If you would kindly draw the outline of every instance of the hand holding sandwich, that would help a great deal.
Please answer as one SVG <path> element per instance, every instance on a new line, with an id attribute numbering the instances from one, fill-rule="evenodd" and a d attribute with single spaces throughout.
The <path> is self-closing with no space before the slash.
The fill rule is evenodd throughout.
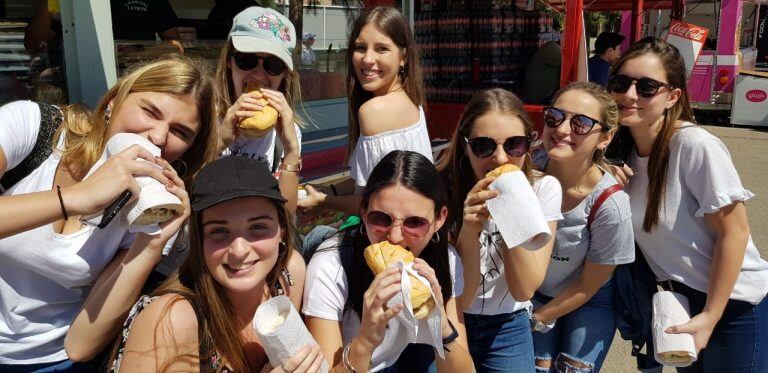
<path id="1" fill-rule="evenodd" d="M 387 307 L 387 302 L 398 293 L 401 291 L 400 272 L 397 268 L 388 268 L 375 276 L 368 290 L 364 293 L 360 332 L 356 338 L 372 354 L 374 349 L 381 344 L 384 339 L 386 331 L 387 323 L 403 309 L 404 305 L 399 303 L 390 308 Z"/>

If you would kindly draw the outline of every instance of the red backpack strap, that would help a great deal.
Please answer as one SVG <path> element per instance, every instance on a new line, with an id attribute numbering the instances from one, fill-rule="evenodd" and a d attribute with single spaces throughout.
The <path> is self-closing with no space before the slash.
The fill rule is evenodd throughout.
<path id="1" fill-rule="evenodd" d="M 596 213 L 605 201 L 613 194 L 623 189 L 622 185 L 615 184 L 603 190 L 603 192 L 599 195 L 597 199 L 593 205 L 588 216 L 587 223 L 587 229 L 591 229 L 591 225 L 595 218 Z"/>

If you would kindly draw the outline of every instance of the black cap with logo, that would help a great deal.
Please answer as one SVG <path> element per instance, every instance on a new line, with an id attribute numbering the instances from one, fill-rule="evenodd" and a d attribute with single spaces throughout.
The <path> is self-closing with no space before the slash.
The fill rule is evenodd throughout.
<path id="1" fill-rule="evenodd" d="M 199 212 L 217 204 L 237 198 L 253 196 L 268 198 L 284 203 L 286 200 L 282 197 L 277 180 L 262 162 L 254 159 L 238 156 L 226 156 L 208 164 L 201 169 L 193 181 L 190 199 L 192 210 Z"/>

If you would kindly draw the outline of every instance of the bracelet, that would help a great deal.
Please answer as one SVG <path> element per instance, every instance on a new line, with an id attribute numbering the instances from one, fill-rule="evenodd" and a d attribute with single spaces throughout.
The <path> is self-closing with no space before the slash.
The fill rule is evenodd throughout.
<path id="1" fill-rule="evenodd" d="M 459 335 L 457 330 L 450 320 L 447 320 L 448 324 L 452 331 L 452 333 L 446 337 L 442 338 L 443 348 L 446 352 L 450 352 L 452 351 L 445 346 L 453 342 L 457 339 Z"/>
<path id="2" fill-rule="evenodd" d="M 57 189 L 57 193 L 60 204 L 61 210 L 65 221 L 68 220 L 68 215 L 66 210 L 64 204 L 61 191 L 61 187 L 58 185 L 56 185 Z"/>
<path id="3" fill-rule="evenodd" d="M 301 171 L 302 167 L 302 161 L 300 157 L 297 164 L 289 164 L 286 162 L 281 162 L 281 163 L 280 167 L 282 171 L 285 171 L 297 173 Z"/>
<path id="4" fill-rule="evenodd" d="M 349 351 L 351 346 L 351 342 L 345 346 L 343 350 L 342 359 L 343 364 L 347 372 L 348 373 L 358 373 L 357 369 L 353 367 L 349 360 Z"/>
<path id="5" fill-rule="evenodd" d="M 338 194 L 337 190 L 335 186 L 335 184 L 331 184 L 330 187 L 331 190 L 333 194 L 333 196 L 338 196 Z"/>

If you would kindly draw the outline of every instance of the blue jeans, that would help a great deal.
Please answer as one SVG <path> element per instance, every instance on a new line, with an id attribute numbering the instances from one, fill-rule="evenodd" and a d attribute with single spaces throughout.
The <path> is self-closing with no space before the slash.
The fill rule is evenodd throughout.
<path id="1" fill-rule="evenodd" d="M 533 338 L 536 360 L 547 360 L 551 362 L 549 369 L 537 367 L 537 371 L 546 372 L 550 371 L 559 372 L 586 372 L 599 371 L 610 347 L 616 331 L 613 309 L 614 283 L 612 279 L 602 286 L 589 301 L 582 306 L 557 320 L 553 329 L 545 333 L 533 333 Z M 552 298 L 536 292 L 533 299 L 542 304 L 549 302 Z M 582 363 L 576 366 L 571 362 Z"/>
<path id="2" fill-rule="evenodd" d="M 722 317 L 715 327 L 706 347 L 700 351 L 697 361 L 689 367 L 677 368 L 677 372 L 725 372 L 729 373 L 746 372 L 768 372 L 768 301 L 765 297 L 759 304 L 755 305 L 743 301 L 729 300 Z M 706 301 L 706 294 L 676 282 L 673 282 L 673 290 L 684 295 L 688 298 L 692 317 L 698 314 L 703 310 Z"/>
<path id="3" fill-rule="evenodd" d="M 534 371 L 534 364 L 533 343 L 531 335 L 529 316 L 528 311 L 520 310 L 515 312 L 496 315 L 490 315 L 464 314 L 469 348 L 477 372 L 523 372 L 528 373 Z"/>

